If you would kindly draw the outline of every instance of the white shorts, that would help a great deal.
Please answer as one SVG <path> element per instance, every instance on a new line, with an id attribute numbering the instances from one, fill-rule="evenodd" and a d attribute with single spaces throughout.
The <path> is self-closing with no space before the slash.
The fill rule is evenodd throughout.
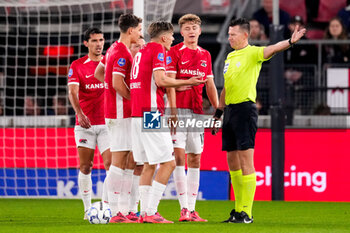
<path id="1" fill-rule="evenodd" d="M 132 118 L 131 126 L 132 142 L 132 148 L 135 162 L 145 162 L 151 165 L 162 163 L 174 160 L 172 141 L 170 133 L 170 129 L 165 132 L 163 131 L 167 129 L 162 128 L 160 132 L 142 132 L 143 127 L 142 118 Z"/>
<path id="2" fill-rule="evenodd" d="M 81 126 L 77 125 L 76 125 L 74 129 L 75 136 L 76 146 L 79 147 L 89 148 L 95 150 L 97 144 L 99 150 L 101 154 L 105 151 L 110 148 L 109 142 L 109 138 L 107 128 L 105 125 L 93 125 L 88 129 L 82 128 Z"/>
<path id="3" fill-rule="evenodd" d="M 187 153 L 200 154 L 203 152 L 204 140 L 204 132 L 178 132 L 174 135 L 172 135 L 173 145 L 174 148 L 180 148 L 185 149 L 186 154 Z"/>
<path id="4" fill-rule="evenodd" d="M 185 149 L 186 154 L 187 153 L 200 154 L 203 152 L 204 138 L 204 128 L 201 129 L 197 128 L 194 130 L 193 128 L 190 128 L 186 129 L 177 130 L 176 134 L 172 135 L 173 147 L 176 148 L 180 148 Z M 178 109 L 178 116 L 179 120 L 186 118 L 187 119 L 201 119 L 203 115 L 194 114 L 192 110 L 188 109 Z"/>
<path id="5" fill-rule="evenodd" d="M 108 131 L 110 143 L 110 151 L 112 152 L 125 151 L 131 151 L 131 118 L 117 119 L 112 119 L 106 118 L 105 120 Z"/>

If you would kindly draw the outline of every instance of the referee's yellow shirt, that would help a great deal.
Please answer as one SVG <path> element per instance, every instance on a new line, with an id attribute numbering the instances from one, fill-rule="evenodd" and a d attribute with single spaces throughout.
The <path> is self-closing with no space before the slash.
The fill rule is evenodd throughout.
<path id="1" fill-rule="evenodd" d="M 252 46 L 248 45 L 248 46 L 242 49 L 233 51 L 234 52 L 229 53 L 225 62 L 224 71 L 223 70 L 225 82 L 224 84 L 225 88 L 225 105 L 236 104 L 248 101 L 256 102 L 256 85 L 263 61 L 269 60 L 269 58 L 264 60 L 263 53 L 264 47 Z"/>

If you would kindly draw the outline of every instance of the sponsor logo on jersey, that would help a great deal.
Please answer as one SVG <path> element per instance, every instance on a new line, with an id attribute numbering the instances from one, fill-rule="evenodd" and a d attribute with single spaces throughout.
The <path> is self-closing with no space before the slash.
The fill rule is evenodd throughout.
<path id="1" fill-rule="evenodd" d="M 117 63 L 118 65 L 122 67 L 126 64 L 126 60 L 123 58 L 119 58 L 118 62 Z"/>
<path id="2" fill-rule="evenodd" d="M 99 89 L 104 88 L 104 83 L 96 83 L 94 84 L 86 84 L 85 87 L 87 89 Z"/>
<path id="3" fill-rule="evenodd" d="M 187 61 L 182 61 L 181 64 L 183 65 L 189 62 L 189 60 Z"/>
<path id="4" fill-rule="evenodd" d="M 160 129 L 161 127 L 161 113 L 157 110 L 158 111 L 154 111 L 144 112 L 143 117 L 143 128 L 146 129 Z"/>
<path id="5" fill-rule="evenodd" d="M 92 74 L 90 75 L 85 75 L 86 78 L 89 78 L 94 75 Z"/>
<path id="6" fill-rule="evenodd" d="M 70 69 L 69 68 L 68 77 L 71 77 L 73 75 L 73 71 L 74 70 Z"/>
<path id="7" fill-rule="evenodd" d="M 203 77 L 205 76 L 205 72 L 201 72 L 199 69 L 195 70 L 185 69 L 180 69 L 180 74 L 188 75 L 199 76 Z"/>
<path id="8" fill-rule="evenodd" d="M 136 89 L 141 88 L 141 82 L 132 82 L 134 83 L 130 83 L 130 89 Z"/>
<path id="9" fill-rule="evenodd" d="M 171 57 L 169 56 L 167 56 L 166 61 L 166 63 L 167 65 L 171 63 L 172 61 Z"/>
<path id="10" fill-rule="evenodd" d="M 157 57 L 159 59 L 157 60 L 164 61 L 164 54 L 163 53 L 159 53 Z"/>

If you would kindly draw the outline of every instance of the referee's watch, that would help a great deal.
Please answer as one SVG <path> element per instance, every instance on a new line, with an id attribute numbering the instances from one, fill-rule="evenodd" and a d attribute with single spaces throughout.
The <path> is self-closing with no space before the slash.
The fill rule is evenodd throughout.
<path id="1" fill-rule="evenodd" d="M 294 43 L 292 43 L 291 38 L 288 40 L 290 47 L 293 47 Z"/>

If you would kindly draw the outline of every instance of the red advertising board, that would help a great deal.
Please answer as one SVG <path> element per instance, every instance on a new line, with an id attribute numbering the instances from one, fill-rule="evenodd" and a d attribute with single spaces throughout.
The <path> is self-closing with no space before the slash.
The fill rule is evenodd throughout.
<path id="1" fill-rule="evenodd" d="M 285 199 L 291 201 L 350 201 L 350 188 L 346 171 L 350 163 L 350 130 L 340 130 L 326 129 L 322 130 L 314 129 L 307 130 L 303 129 L 288 129 L 285 134 Z M 75 146 L 73 128 L 15 128 L 1 128 L 0 133 L 0 168 L 77 168 L 79 164 L 77 153 Z M 266 129 L 259 129 L 256 137 L 255 162 L 257 181 L 256 200 L 271 200 L 271 131 Z M 221 151 L 221 134 L 214 136 L 206 131 L 204 151 L 201 160 L 201 170 L 212 170 L 227 171 L 226 153 Z M 104 168 L 100 156 L 95 156 L 94 168 Z"/>

